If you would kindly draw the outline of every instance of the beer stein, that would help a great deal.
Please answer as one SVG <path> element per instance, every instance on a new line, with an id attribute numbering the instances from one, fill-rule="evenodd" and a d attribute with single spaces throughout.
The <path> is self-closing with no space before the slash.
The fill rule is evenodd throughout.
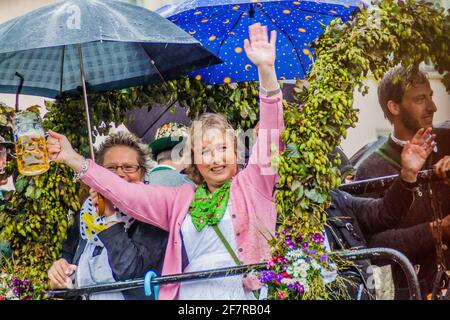
<path id="1" fill-rule="evenodd" d="M 15 115 L 14 137 L 16 146 L 16 154 L 19 173 L 25 176 L 30 176 L 42 174 L 48 170 L 50 166 L 49 165 L 48 153 L 46 145 L 45 132 L 44 132 L 41 119 L 38 113 L 32 112 L 21 112 Z"/>

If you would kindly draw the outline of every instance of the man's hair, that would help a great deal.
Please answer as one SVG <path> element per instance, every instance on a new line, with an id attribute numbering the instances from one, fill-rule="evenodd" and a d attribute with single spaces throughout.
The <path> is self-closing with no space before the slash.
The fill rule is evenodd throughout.
<path id="1" fill-rule="evenodd" d="M 143 144 L 141 140 L 133 134 L 126 132 L 120 132 L 114 133 L 109 135 L 104 142 L 100 145 L 96 155 L 96 162 L 101 165 L 103 164 L 104 160 L 105 153 L 110 149 L 117 146 L 123 146 L 128 147 L 136 151 L 138 155 L 138 162 L 140 166 L 143 170 L 144 173 L 149 169 L 148 164 L 150 158 L 149 155 L 149 151 L 147 145 Z"/>
<path id="2" fill-rule="evenodd" d="M 389 120 L 392 124 L 393 118 L 388 108 L 388 102 L 391 100 L 398 104 L 400 104 L 407 89 L 417 86 L 417 85 L 426 83 L 428 79 L 426 74 L 420 71 L 409 71 L 402 66 L 397 66 L 386 73 L 378 87 L 378 97 L 379 103 L 383 111 L 385 118 Z"/>
<path id="3" fill-rule="evenodd" d="M 165 161 L 172 160 L 172 155 L 171 157 L 172 149 L 166 149 L 168 150 L 164 150 L 157 154 L 156 159 L 157 163 L 160 164 L 160 163 Z"/>

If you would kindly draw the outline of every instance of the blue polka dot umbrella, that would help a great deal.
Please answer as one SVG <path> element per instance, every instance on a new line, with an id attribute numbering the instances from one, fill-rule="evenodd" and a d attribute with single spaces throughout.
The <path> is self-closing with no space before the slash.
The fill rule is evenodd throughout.
<path id="1" fill-rule="evenodd" d="M 362 1 L 352 0 L 298 1 L 274 0 L 248 1 L 242 0 L 190 0 L 185 1 L 171 9 L 166 7 L 161 8 L 160 13 L 200 41 L 206 47 L 222 59 L 225 63 L 193 71 L 190 75 L 207 83 L 218 84 L 224 83 L 253 81 L 258 79 L 257 70 L 247 58 L 243 48 L 244 39 L 248 37 L 248 27 L 254 23 L 258 22 L 272 30 L 276 30 L 278 34 L 277 53 L 277 74 L 280 79 L 289 79 L 304 78 L 310 69 L 315 50 L 311 47 L 312 42 L 324 32 L 323 27 L 329 24 L 333 19 L 340 17 L 344 22 L 350 20 L 357 10 L 363 6 Z"/>

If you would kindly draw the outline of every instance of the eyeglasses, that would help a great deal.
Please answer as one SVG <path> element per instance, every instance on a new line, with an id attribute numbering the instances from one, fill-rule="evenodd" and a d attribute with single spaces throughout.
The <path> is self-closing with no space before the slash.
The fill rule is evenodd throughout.
<path id="1" fill-rule="evenodd" d="M 126 165 L 117 166 L 111 165 L 105 166 L 106 169 L 114 173 L 116 173 L 119 168 L 125 173 L 134 173 L 138 171 L 141 167 L 140 165 L 132 165 L 124 164 Z"/>

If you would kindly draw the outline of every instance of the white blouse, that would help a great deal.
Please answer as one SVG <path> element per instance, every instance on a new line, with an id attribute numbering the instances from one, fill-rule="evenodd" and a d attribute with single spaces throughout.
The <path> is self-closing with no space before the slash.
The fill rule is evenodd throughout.
<path id="1" fill-rule="evenodd" d="M 207 225 L 199 233 L 193 225 L 191 216 L 187 214 L 183 222 L 181 229 L 183 240 L 189 263 L 183 272 L 191 272 L 215 269 L 235 266 L 237 265 L 211 225 Z M 181 300 L 256 300 L 254 294 L 250 291 L 243 288 L 242 279 L 242 275 L 224 277 L 201 280 L 186 281 L 181 283 L 178 299 Z M 235 253 L 237 248 L 234 235 L 234 230 L 229 210 L 230 206 L 229 202 L 225 213 L 218 226 L 221 231 Z M 336 266 L 332 263 L 332 270 L 327 270 L 323 269 L 321 273 L 325 283 L 333 282 L 337 277 Z M 330 252 L 330 247 L 325 231 L 324 234 L 325 239 L 324 243 L 326 251 Z M 266 295 L 265 288 L 262 293 L 262 297 Z"/>
<path id="2" fill-rule="evenodd" d="M 183 222 L 181 230 L 184 244 L 189 261 L 189 263 L 183 272 L 191 272 L 236 266 L 237 265 L 211 225 L 207 225 L 199 233 L 193 225 L 191 216 L 188 214 Z M 243 288 L 242 275 L 234 275 L 225 277 L 190 281 L 181 283 L 178 299 L 183 300 L 256 300 L 252 292 Z M 232 249 L 236 252 L 236 245 L 231 217 L 229 212 L 230 202 L 223 217 L 218 226 Z"/>

